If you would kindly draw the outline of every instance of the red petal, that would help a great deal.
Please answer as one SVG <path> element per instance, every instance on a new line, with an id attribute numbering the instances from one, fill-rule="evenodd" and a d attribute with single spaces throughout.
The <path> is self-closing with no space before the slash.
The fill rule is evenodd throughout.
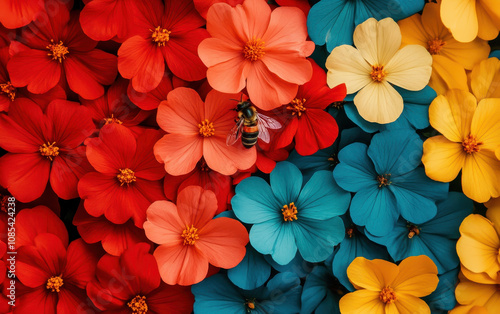
<path id="1" fill-rule="evenodd" d="M 305 115 L 299 118 L 299 125 L 297 133 L 295 136 L 296 143 L 295 150 L 301 155 L 309 155 L 314 154 L 317 150 L 326 148 L 332 145 L 338 136 L 338 127 L 336 121 L 329 113 L 319 109 L 308 109 Z"/>
<path id="2" fill-rule="evenodd" d="M 172 34 L 182 34 L 201 27 L 205 25 L 205 21 L 199 14 L 195 9 L 193 1 L 189 0 L 165 0 L 164 23 L 166 29 L 172 31 Z"/>
<path id="3" fill-rule="evenodd" d="M 15 310 L 19 313 L 34 313 L 55 314 L 57 313 L 56 308 L 58 297 L 56 293 L 52 293 L 43 286 L 41 286 L 35 289 L 32 289 L 27 293 L 17 296 L 16 301 L 16 305 Z"/>
<path id="4" fill-rule="evenodd" d="M 128 16 L 129 6 L 134 4 L 134 1 L 126 0 L 93 0 L 87 6 L 86 4 L 80 14 L 80 21 L 82 28 L 86 35 L 97 41 L 104 41 L 109 40 L 116 36 L 119 38 L 126 38 L 130 24 L 127 18 Z"/>
<path id="5" fill-rule="evenodd" d="M 190 226 L 192 225 L 198 229 L 202 228 L 214 217 L 217 210 L 217 200 L 214 192 L 208 190 L 204 190 L 202 187 L 196 186 L 192 186 L 186 188 L 179 192 L 177 199 L 177 206 L 180 218 L 186 225 Z"/>
<path id="6" fill-rule="evenodd" d="M 134 90 L 131 82 L 129 83 L 127 92 L 128 96 L 133 103 L 139 107 L 144 110 L 152 110 L 158 108 L 160 102 L 166 99 L 168 94 L 173 88 L 171 75 L 165 74 L 162 79 L 159 85 L 154 89 L 147 93 L 141 93 Z"/>
<path id="7" fill-rule="evenodd" d="M 70 199 L 78 197 L 77 185 L 80 178 L 86 173 L 93 170 L 88 161 L 85 155 L 85 147 L 80 145 L 77 149 L 63 153 L 56 157 L 53 161 L 50 176 L 50 183 L 55 193 L 62 199 Z"/>
<path id="8" fill-rule="evenodd" d="M 120 260 L 121 267 L 123 271 L 129 277 L 128 283 L 137 293 L 148 294 L 155 289 L 159 287 L 161 281 L 156 260 L 152 254 L 149 254 L 150 246 L 144 242 L 133 246 L 126 250 L 121 257 Z"/>
<path id="9" fill-rule="evenodd" d="M 150 129 L 146 129 L 141 135 L 140 139 L 137 143 L 136 153 L 132 161 L 131 167 L 135 171 L 135 175 L 140 178 L 153 181 L 162 179 L 164 177 L 165 173 L 163 165 L 156 160 L 154 155 L 153 148 L 157 141 L 162 137 L 162 133 L 159 131 Z"/>
<path id="10" fill-rule="evenodd" d="M 43 7 L 38 0 L 5 0 L 0 3 L 0 22 L 6 27 L 12 29 L 21 27 L 26 25 L 30 23 L 35 17 L 37 13 L 41 11 Z"/>
<path id="11" fill-rule="evenodd" d="M 155 313 L 191 313 L 193 309 L 194 297 L 191 292 L 191 288 L 189 286 L 185 287 L 181 286 L 171 286 L 162 282 L 159 287 L 147 295 L 147 303 L 150 310 Z"/>
<path id="12" fill-rule="evenodd" d="M 94 278 L 95 270 L 98 261 L 101 256 L 101 250 L 95 249 L 97 247 L 86 244 L 82 239 L 78 239 L 71 242 L 67 250 L 67 259 L 66 266 L 63 272 L 64 280 L 69 283 L 83 290 L 89 281 Z"/>
<path id="13" fill-rule="evenodd" d="M 75 313 L 75 309 L 77 309 L 83 313 L 90 313 L 95 312 L 93 305 L 87 298 L 86 291 L 77 287 L 70 285 L 66 285 L 68 286 L 63 286 L 58 294 L 59 299 L 57 305 L 57 314 L 70 314 Z"/>

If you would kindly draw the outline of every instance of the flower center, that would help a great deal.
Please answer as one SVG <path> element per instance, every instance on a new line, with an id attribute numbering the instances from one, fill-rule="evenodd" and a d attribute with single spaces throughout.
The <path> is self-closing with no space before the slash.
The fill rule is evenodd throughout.
<path id="1" fill-rule="evenodd" d="M 380 300 L 387 304 L 389 304 L 394 303 L 397 299 L 397 298 L 396 294 L 392 288 L 388 286 L 382 289 L 379 295 Z"/>
<path id="2" fill-rule="evenodd" d="M 350 238 L 352 238 L 353 237 L 355 232 L 353 227 L 350 227 L 346 229 L 346 235 Z"/>
<path id="3" fill-rule="evenodd" d="M 131 183 L 136 181 L 135 172 L 128 168 L 124 168 L 126 169 L 119 169 L 120 173 L 117 176 L 118 181 L 120 182 L 120 186 L 122 186 L 125 184 L 127 184 L 127 186 Z"/>
<path id="4" fill-rule="evenodd" d="M 131 309 L 133 314 L 144 314 L 148 312 L 148 307 L 146 301 L 146 297 L 144 296 L 137 295 L 137 296 L 133 298 L 130 302 L 127 303 L 128 307 Z"/>
<path id="5" fill-rule="evenodd" d="M 55 157 L 59 155 L 59 147 L 55 146 L 56 142 L 50 143 L 51 142 L 47 142 L 47 144 L 43 144 L 43 145 L 39 147 L 39 151 L 41 154 L 43 156 L 47 158 L 51 161 L 53 160 L 53 157 Z"/>
<path id="6" fill-rule="evenodd" d="M 429 40 L 428 43 L 428 50 L 432 56 L 440 53 L 441 50 L 446 43 L 446 42 L 438 38 L 434 38 L 436 39 Z"/>
<path id="7" fill-rule="evenodd" d="M 408 238 L 411 239 L 416 235 L 418 236 L 420 233 L 420 228 L 414 225 L 410 225 L 408 226 L 407 226 L 409 231 L 408 234 Z"/>
<path id="8" fill-rule="evenodd" d="M 343 108 L 346 103 L 346 101 L 339 101 L 335 102 L 334 101 L 331 105 L 330 103 L 330 107 L 334 108 L 339 110 Z"/>
<path id="9" fill-rule="evenodd" d="M 16 89 L 15 88 L 11 83 L 9 80 L 8 82 L 0 84 L 0 94 L 4 93 L 5 94 L 9 97 L 11 101 L 14 101 L 16 93 Z"/>
<path id="10" fill-rule="evenodd" d="M 377 176 L 377 180 L 379 184 L 378 185 L 379 188 L 390 185 L 392 182 L 390 180 L 391 174 L 385 174 Z"/>
<path id="11" fill-rule="evenodd" d="M 168 42 L 170 38 L 169 36 L 171 33 L 172 32 L 164 28 L 162 28 L 159 26 L 154 29 L 156 30 L 150 30 L 152 33 L 152 40 L 155 44 L 156 42 L 158 46 L 165 46 L 166 42 Z"/>
<path id="12" fill-rule="evenodd" d="M 386 75 L 386 73 L 384 70 L 384 66 L 378 66 L 372 65 L 372 70 L 370 74 L 371 77 L 373 81 L 378 82 L 382 82 Z"/>
<path id="13" fill-rule="evenodd" d="M 288 205 L 284 205 L 282 209 L 281 209 L 283 216 L 284 221 L 291 221 L 299 219 L 297 217 L 298 212 L 296 206 L 295 208 L 294 202 L 292 202 Z"/>
<path id="14" fill-rule="evenodd" d="M 249 312 L 254 309 L 255 309 L 255 300 L 257 299 L 253 298 L 250 298 L 252 299 L 246 299 L 245 305 L 247 309 L 247 312 Z"/>
<path id="15" fill-rule="evenodd" d="M 332 153 L 327 160 L 328 160 L 329 164 L 330 169 L 331 168 L 334 168 L 338 163 L 339 165 L 339 162 L 338 157 L 336 153 Z"/>
<path id="16" fill-rule="evenodd" d="M 113 114 L 112 113 L 110 118 L 104 118 L 105 124 L 105 125 L 114 123 L 118 124 L 122 124 L 123 122 L 113 116 L 115 115 Z"/>
<path id="17" fill-rule="evenodd" d="M 58 60 L 60 64 L 65 58 L 66 54 L 70 53 L 69 52 L 67 47 L 63 45 L 63 42 L 61 41 L 57 44 L 55 44 L 53 39 L 51 39 L 51 44 L 45 47 L 50 50 L 49 51 L 48 56 L 52 56 L 52 60 Z"/>
<path id="18" fill-rule="evenodd" d="M 215 130 L 213 124 L 207 119 L 206 119 L 199 124 L 198 124 L 200 136 L 207 137 L 213 136 L 215 134 Z"/>
<path id="19" fill-rule="evenodd" d="M 51 292 L 60 292 L 60 289 L 61 287 L 64 283 L 62 278 L 61 275 L 59 276 L 53 276 L 51 277 L 47 280 L 46 289 L 51 290 Z"/>
<path id="20" fill-rule="evenodd" d="M 286 108 L 292 111 L 292 115 L 297 115 L 299 118 L 302 114 L 302 112 L 306 111 L 306 107 L 304 105 L 307 99 L 303 98 L 304 99 L 294 98 Z"/>
<path id="21" fill-rule="evenodd" d="M 265 48 L 264 44 L 266 44 L 261 39 L 257 39 L 253 38 L 246 43 L 244 49 L 243 48 L 243 53 L 245 58 L 250 60 L 251 61 L 256 61 L 262 58 L 262 57 L 265 53 L 264 48 Z"/>
<path id="22" fill-rule="evenodd" d="M 462 143 L 463 149 L 467 154 L 470 154 L 475 153 L 480 151 L 480 147 L 479 146 L 483 144 L 482 142 L 478 142 L 474 135 L 468 135 L 463 141 Z"/>
<path id="23" fill-rule="evenodd" d="M 196 240 L 199 239 L 199 234 L 198 236 L 197 231 L 199 230 L 192 225 L 190 226 L 192 227 L 186 226 L 186 229 L 182 232 L 181 237 L 185 239 L 184 240 L 183 244 L 186 245 L 194 245 Z"/>
<path id="24" fill-rule="evenodd" d="M 206 172 L 210 171 L 210 169 L 206 163 L 205 158 L 204 160 L 203 156 L 199 163 L 200 170 Z"/>
<path id="25" fill-rule="evenodd" d="M 4 195 L 0 194 L 0 210 L 6 213 L 8 212 L 8 200 L 10 196 L 8 195 Z"/>

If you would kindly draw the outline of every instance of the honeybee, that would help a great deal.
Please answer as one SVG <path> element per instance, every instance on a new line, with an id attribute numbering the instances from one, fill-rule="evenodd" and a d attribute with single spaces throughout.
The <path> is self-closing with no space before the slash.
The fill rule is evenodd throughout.
<path id="1" fill-rule="evenodd" d="M 227 136 L 226 143 L 228 146 L 232 145 L 241 137 L 243 146 L 248 149 L 255 145 L 258 139 L 259 138 L 268 144 L 270 140 L 270 135 L 268 129 L 279 129 L 282 127 L 280 123 L 274 119 L 257 112 L 255 107 L 250 102 L 245 100 L 246 101 L 239 101 L 235 110 L 238 111 L 238 120 Z"/>

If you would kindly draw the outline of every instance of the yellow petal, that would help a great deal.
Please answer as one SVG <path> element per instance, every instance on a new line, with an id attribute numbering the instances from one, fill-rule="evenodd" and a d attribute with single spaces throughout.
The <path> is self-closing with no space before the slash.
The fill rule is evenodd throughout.
<path id="1" fill-rule="evenodd" d="M 473 272 L 478 273 L 484 272 L 493 278 L 500 269 L 500 265 L 497 260 L 498 252 L 500 245 L 500 240 L 496 231 L 491 222 L 482 215 L 472 214 L 465 218 L 460 227 L 461 236 L 457 243 L 457 253 L 464 267 Z"/>
<path id="2" fill-rule="evenodd" d="M 496 284 L 500 281 L 497 280 L 498 275 L 493 278 L 491 278 L 488 274 L 484 272 L 478 273 L 473 272 L 466 268 L 465 266 L 461 265 L 461 271 L 464 276 L 469 280 L 477 283 L 488 284 Z"/>
<path id="3" fill-rule="evenodd" d="M 429 36 L 428 40 L 429 39 L 442 38 L 450 32 L 448 30 L 441 21 L 440 12 L 440 3 L 429 2 L 425 4 L 422 14 L 422 23 L 423 28 Z"/>
<path id="4" fill-rule="evenodd" d="M 429 35 L 425 31 L 422 23 L 421 14 L 415 14 L 407 18 L 399 21 L 398 22 L 401 31 L 402 41 L 402 46 L 411 45 L 420 45 L 426 47 Z"/>
<path id="5" fill-rule="evenodd" d="M 483 142 L 479 149 L 485 149 L 495 151 L 500 145 L 500 99 L 487 98 L 480 101 L 474 114 L 471 126 L 471 133 L 476 137 L 478 141 Z"/>
<path id="6" fill-rule="evenodd" d="M 428 83 L 431 76 L 432 68 L 432 57 L 428 51 L 424 47 L 417 45 L 410 45 L 404 47 L 398 51 L 385 67 L 387 74 L 386 78 L 388 82 L 408 90 L 415 91 L 423 89 Z"/>
<path id="7" fill-rule="evenodd" d="M 372 65 L 386 65 L 401 46 L 401 33 L 398 24 L 391 18 L 386 18 L 377 22 L 374 18 L 370 18 L 356 27 L 353 36 L 353 40 L 355 45 L 359 50 L 362 56 Z"/>
<path id="8" fill-rule="evenodd" d="M 440 95 L 432 102 L 429 108 L 429 121 L 432 126 L 449 140 L 455 142 L 462 142 L 465 137 L 469 135 L 472 121 L 477 105 L 476 101 L 473 95 L 467 92 L 459 90 L 449 90 L 445 96 Z"/>
<path id="9" fill-rule="evenodd" d="M 346 314 L 357 314 L 361 313 L 380 314 L 385 314 L 384 305 L 379 298 L 379 292 L 372 291 L 366 290 L 359 290 L 345 295 L 340 299 L 339 305 L 341 313 Z"/>
<path id="10" fill-rule="evenodd" d="M 439 281 L 437 276 L 438 272 L 437 268 L 433 261 L 427 255 L 421 255 L 419 256 L 414 256 L 404 259 L 399 265 L 399 273 L 392 284 L 393 287 L 397 295 L 401 293 L 409 296 L 420 297 L 427 296 L 435 290 Z"/>
<path id="11" fill-rule="evenodd" d="M 475 306 L 471 305 L 457 305 L 455 308 L 450 311 L 449 310 L 449 314 L 489 314 L 486 309 L 484 309 L 484 307 Z M 478 308 L 483 309 L 487 312 L 478 311 L 477 310 Z"/>
<path id="12" fill-rule="evenodd" d="M 423 145 L 423 152 L 422 161 L 425 167 L 426 175 L 431 179 L 442 182 L 450 182 L 455 179 L 465 163 L 465 154 L 460 143 L 451 142 L 443 136 L 436 136 L 426 140 Z"/>
<path id="13" fill-rule="evenodd" d="M 416 297 L 409 295 L 398 295 L 398 299 L 395 303 L 398 310 L 398 313 L 403 314 L 430 314 L 431 312 L 429 307 L 426 302 Z"/>
<path id="14" fill-rule="evenodd" d="M 345 82 L 348 94 L 354 93 L 362 88 L 372 82 L 370 75 L 372 68 L 363 58 L 358 50 L 351 46 L 347 45 L 342 45 L 334 49 L 326 60 L 326 68 L 328 69 L 327 80 L 328 85 L 332 88 Z"/>
<path id="15" fill-rule="evenodd" d="M 361 289 L 361 288 L 379 292 L 385 287 L 391 283 L 398 274 L 398 266 L 388 261 L 378 259 L 370 260 L 363 257 L 358 257 L 348 266 L 347 273 L 349 279 L 356 289 Z"/>
<path id="16" fill-rule="evenodd" d="M 466 279 L 460 281 L 455 290 L 455 295 L 458 302 L 463 305 L 482 306 L 486 305 L 492 296 L 500 293 L 499 291 L 497 291 L 496 285 L 488 285 L 475 283 Z M 500 308 L 500 303 L 497 309 Z M 490 312 L 493 313 L 498 313 L 496 312 Z"/>
<path id="17" fill-rule="evenodd" d="M 478 101 L 482 100 L 484 98 L 500 98 L 500 60 L 496 58 L 490 58 L 482 61 L 473 68 L 471 74 L 471 88 Z"/>
<path id="18" fill-rule="evenodd" d="M 478 21 L 476 11 L 476 0 L 442 0 L 441 7 L 441 19 L 444 25 L 450 29 L 455 39 L 461 42 L 470 42 L 476 38 L 478 31 Z"/>
<path id="19" fill-rule="evenodd" d="M 498 35 L 499 31 L 498 25 L 495 25 L 495 17 L 490 15 L 490 14 L 483 5 L 482 1 L 478 1 L 476 5 L 477 16 L 478 20 L 478 37 L 485 40 L 491 40 L 495 39 Z M 498 6 L 498 1 L 496 4 L 491 6 L 493 8 Z"/>
<path id="20" fill-rule="evenodd" d="M 432 55 L 433 61 L 432 67 L 433 71 L 429 82 L 429 86 L 433 88 L 438 95 L 444 95 L 448 90 L 453 89 L 460 89 L 465 91 L 469 90 L 467 83 L 467 78 L 465 70 L 461 65 L 443 56 L 439 55 Z"/>
<path id="21" fill-rule="evenodd" d="M 449 37 L 439 54 L 446 57 L 455 62 L 456 62 L 468 70 L 472 70 L 475 65 L 481 61 L 488 58 L 490 51 L 490 47 L 487 41 L 482 39 L 478 38 L 468 43 L 462 43 L 457 41 L 450 36 Z"/>
<path id="22" fill-rule="evenodd" d="M 486 217 L 492 222 L 494 227 L 496 231 L 500 238 L 500 205 L 498 201 L 500 198 L 497 198 L 496 201 L 491 202 L 490 200 L 490 205 L 486 213 Z M 494 206 L 491 206 L 491 204 L 494 204 L 495 202 L 498 203 Z M 499 258 L 500 256 L 500 250 L 499 252 Z"/>
<path id="23" fill-rule="evenodd" d="M 359 91 L 357 95 L 354 98 L 354 103 L 357 108 L 360 115 L 367 121 L 382 124 L 393 122 L 401 115 L 404 107 L 403 98 L 390 84 L 385 81 L 380 82 L 372 81 L 372 82 Z"/>
<path id="24" fill-rule="evenodd" d="M 479 150 L 481 151 L 466 156 L 465 163 L 462 170 L 462 188 L 465 195 L 474 200 L 481 203 L 488 201 L 492 197 L 500 197 L 500 161 L 498 160 L 493 152 L 486 150 Z"/>

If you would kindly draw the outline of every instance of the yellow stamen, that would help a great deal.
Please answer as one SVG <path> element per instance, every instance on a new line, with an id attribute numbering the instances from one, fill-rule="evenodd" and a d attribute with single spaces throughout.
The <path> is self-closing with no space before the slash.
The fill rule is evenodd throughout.
<path id="1" fill-rule="evenodd" d="M 61 63 L 66 58 L 66 54 L 70 53 L 69 52 L 67 47 L 63 45 L 63 42 L 61 41 L 57 44 L 55 44 L 53 39 L 51 39 L 51 44 L 45 47 L 50 50 L 49 51 L 48 56 L 52 56 L 52 60 L 57 60 Z"/>
<path id="2" fill-rule="evenodd" d="M 215 134 L 215 130 L 213 124 L 207 119 L 205 119 L 205 120 L 200 123 L 202 124 L 198 124 L 200 136 L 207 137 L 213 136 Z"/>
<path id="3" fill-rule="evenodd" d="M 392 182 L 390 180 L 391 174 L 385 174 L 377 176 L 377 181 L 379 182 L 378 186 L 379 188 L 381 187 L 390 185 Z"/>
<path id="4" fill-rule="evenodd" d="M 265 53 L 265 42 L 260 39 L 253 38 L 246 43 L 244 49 L 243 48 L 243 53 L 245 58 L 251 61 L 256 61 L 262 58 L 262 57 Z"/>
<path id="5" fill-rule="evenodd" d="M 137 296 L 133 298 L 130 302 L 127 303 L 128 307 L 131 309 L 133 314 L 146 314 L 148 311 L 148 307 L 146 301 L 146 297 L 144 296 L 137 295 Z"/>
<path id="6" fill-rule="evenodd" d="M 168 41 L 169 41 L 171 32 L 164 28 L 162 28 L 159 26 L 153 30 L 149 29 L 152 33 L 152 40 L 155 44 L 156 42 L 158 46 L 165 46 Z"/>
<path id="7" fill-rule="evenodd" d="M 408 238 L 411 239 L 416 235 L 418 236 L 420 234 L 420 230 L 417 226 L 413 225 L 412 225 L 407 229 L 409 229 Z"/>
<path id="8" fill-rule="evenodd" d="M 0 84 L 0 94 L 4 93 L 5 94 L 9 97 L 11 101 L 14 101 L 16 94 L 16 88 L 12 85 L 10 81 L 8 81 L 5 83 Z"/>
<path id="9" fill-rule="evenodd" d="M 247 311 L 249 312 L 251 310 L 255 309 L 255 298 L 250 298 L 252 299 L 247 299 L 245 303 L 246 308 L 247 306 Z"/>
<path id="10" fill-rule="evenodd" d="M 61 275 L 57 276 L 53 276 L 48 279 L 46 285 L 46 289 L 51 290 L 51 292 L 60 292 L 60 289 L 61 287 L 64 283 L 62 278 Z"/>
<path id="11" fill-rule="evenodd" d="M 372 71 L 370 74 L 371 77 L 373 81 L 378 82 L 379 82 L 383 81 L 386 75 L 386 73 L 384 70 L 384 66 L 378 66 L 372 65 Z"/>
<path id="12" fill-rule="evenodd" d="M 47 144 L 44 144 L 39 147 L 39 151 L 41 154 L 43 156 L 47 158 L 51 161 L 53 160 L 53 158 L 59 155 L 59 147 L 55 146 L 56 142 L 50 143 L 51 142 L 47 142 Z"/>
<path id="13" fill-rule="evenodd" d="M 294 98 L 286 108 L 287 109 L 292 111 L 292 115 L 297 115 L 299 118 L 302 114 L 302 112 L 306 111 L 306 107 L 304 105 L 306 101 L 305 97 L 304 99 Z"/>
<path id="14" fill-rule="evenodd" d="M 199 238 L 199 234 L 198 236 L 197 231 L 199 230 L 192 225 L 190 226 L 192 227 L 186 226 L 181 235 L 182 238 L 184 238 L 184 240 L 183 244 L 186 245 L 194 245 L 196 240 L 200 239 Z"/>
<path id="15" fill-rule="evenodd" d="M 112 113 L 110 118 L 104 118 L 105 124 L 105 125 L 114 123 L 118 124 L 122 124 L 123 122 L 113 116 L 115 115 L 113 114 Z"/>
<path id="16" fill-rule="evenodd" d="M 282 209 L 281 209 L 283 216 L 284 221 L 291 221 L 299 219 L 297 217 L 298 212 L 296 206 L 295 208 L 294 202 L 292 202 L 288 205 L 284 205 Z"/>
<path id="17" fill-rule="evenodd" d="M 435 55 L 439 54 L 441 50 L 446 43 L 446 42 L 438 38 L 434 38 L 436 39 L 429 40 L 428 43 L 428 51 L 429 51 L 431 55 Z"/>
<path id="18" fill-rule="evenodd" d="M 467 154 L 470 154 L 475 153 L 480 151 L 480 147 L 483 143 L 482 142 L 478 142 L 475 136 L 473 135 L 468 135 L 463 141 L 462 143 L 463 149 Z"/>
<path id="19" fill-rule="evenodd" d="M 354 229 L 355 228 L 351 227 L 347 229 L 346 232 L 347 236 L 350 238 L 352 238 L 354 235 Z"/>
<path id="20" fill-rule="evenodd" d="M 127 186 L 133 182 L 135 182 L 136 181 L 135 172 L 128 168 L 123 168 L 125 169 L 119 169 L 120 173 L 117 176 L 118 181 L 120 182 L 120 186 L 122 186 L 125 184 L 127 184 Z"/>
<path id="21" fill-rule="evenodd" d="M 380 300 L 385 303 L 388 304 L 394 303 L 397 299 L 396 293 L 394 291 L 391 287 L 387 286 L 388 287 L 383 288 L 380 293 L 379 296 Z"/>

